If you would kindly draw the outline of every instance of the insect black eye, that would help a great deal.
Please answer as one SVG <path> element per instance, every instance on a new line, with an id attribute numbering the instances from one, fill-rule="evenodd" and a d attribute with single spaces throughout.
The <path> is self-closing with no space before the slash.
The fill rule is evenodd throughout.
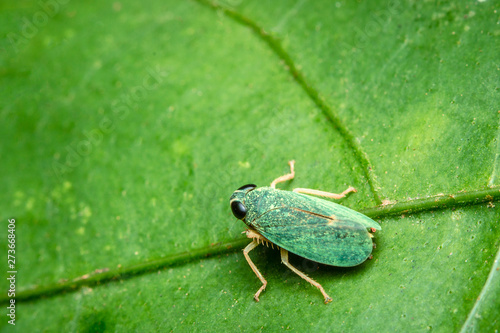
<path id="1" fill-rule="evenodd" d="M 252 184 L 248 184 L 246 185 L 245 185 L 239 188 L 238 190 L 242 190 L 253 189 L 257 187 L 256 185 Z"/>
<path id="2" fill-rule="evenodd" d="M 231 208 L 234 216 L 239 219 L 241 220 L 242 219 L 246 216 L 247 210 L 245 206 L 239 201 L 233 201 L 231 204 Z"/>

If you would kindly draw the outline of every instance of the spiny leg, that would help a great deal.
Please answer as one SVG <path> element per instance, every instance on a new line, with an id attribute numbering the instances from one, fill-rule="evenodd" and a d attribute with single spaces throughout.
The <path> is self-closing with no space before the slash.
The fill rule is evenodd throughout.
<path id="1" fill-rule="evenodd" d="M 293 179 L 295 174 L 294 169 L 294 165 L 295 161 L 293 160 L 292 160 L 287 163 L 290 165 L 290 173 L 277 178 L 271 183 L 270 187 L 275 188 L 277 183 L 285 182 L 285 181 Z"/>
<path id="2" fill-rule="evenodd" d="M 317 282 L 312 279 L 302 272 L 297 269 L 289 263 L 288 258 L 288 251 L 283 249 L 280 249 L 281 257 L 282 262 L 289 268 L 298 275 L 319 289 L 323 295 L 325 304 L 327 304 L 332 301 L 332 298 L 328 296 L 322 286 Z"/>
<path id="3" fill-rule="evenodd" d="M 245 257 L 251 268 L 263 284 L 262 286 L 257 292 L 254 296 L 254 298 L 258 303 L 260 293 L 266 288 L 267 282 L 257 268 L 250 258 L 248 254 L 253 249 L 258 246 L 258 241 L 254 238 L 251 243 L 247 245 L 243 251 Z"/>
<path id="4" fill-rule="evenodd" d="M 356 189 L 350 186 L 349 188 L 344 191 L 340 194 L 333 193 L 316 190 L 303 188 L 299 188 L 293 189 L 293 192 L 300 193 L 309 194 L 324 197 L 336 199 L 339 199 L 345 197 L 347 193 L 353 192 L 357 192 Z"/>

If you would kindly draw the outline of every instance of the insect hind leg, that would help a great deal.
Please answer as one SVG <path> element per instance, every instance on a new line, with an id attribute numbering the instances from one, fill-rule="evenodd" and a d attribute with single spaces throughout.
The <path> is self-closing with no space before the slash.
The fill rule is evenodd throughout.
<path id="1" fill-rule="evenodd" d="M 295 273 L 308 282 L 319 289 L 323 295 L 325 304 L 327 304 L 332 301 L 331 297 L 327 295 L 324 289 L 319 283 L 312 279 L 302 272 L 300 271 L 289 263 L 288 258 L 288 251 L 283 249 L 280 249 L 281 257 L 282 262 Z"/>

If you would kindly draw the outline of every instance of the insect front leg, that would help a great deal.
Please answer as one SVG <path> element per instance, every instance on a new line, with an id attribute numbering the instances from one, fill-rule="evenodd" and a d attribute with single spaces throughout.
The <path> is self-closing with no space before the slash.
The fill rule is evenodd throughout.
<path id="1" fill-rule="evenodd" d="M 327 295 L 323 287 L 317 282 L 312 279 L 302 272 L 300 271 L 289 263 L 288 258 L 288 251 L 283 249 L 280 249 L 281 257 L 282 262 L 289 268 L 298 275 L 302 278 L 307 281 L 320 290 L 324 297 L 324 301 L 326 305 L 327 304 L 332 301 L 332 298 Z"/>
<path id="2" fill-rule="evenodd" d="M 344 191 L 340 194 L 333 193 L 316 190 L 303 188 L 299 188 L 293 189 L 293 192 L 300 193 L 309 194 L 324 197 L 336 199 L 340 199 L 346 196 L 346 194 L 350 193 L 351 192 L 357 192 L 356 189 L 350 186 L 349 188 Z"/>
<path id="3" fill-rule="evenodd" d="M 357 192 L 354 187 L 351 186 L 347 189 L 339 194 L 321 191 L 312 189 L 302 188 L 297 188 L 293 190 L 293 192 L 300 193 L 309 194 L 324 197 L 336 199 L 340 199 L 344 197 L 349 193 L 353 192 Z M 295 174 L 294 169 L 294 165 L 295 161 L 293 159 L 287 163 L 290 165 L 290 173 L 277 178 L 271 183 L 270 188 L 276 188 L 276 185 L 279 183 L 294 179 Z"/>
<path id="4" fill-rule="evenodd" d="M 254 298 L 258 303 L 260 293 L 266 288 L 267 284 L 267 282 L 257 268 L 250 258 L 248 254 L 249 252 L 259 245 L 257 240 L 257 236 L 256 238 L 253 238 L 252 242 L 245 247 L 243 251 L 245 257 L 248 263 L 253 271 L 257 276 L 263 284 L 262 286 L 257 292 L 254 296 Z M 248 237 L 248 232 L 247 235 Z"/>
<path id="5" fill-rule="evenodd" d="M 277 183 L 285 182 L 285 181 L 293 179 L 295 174 L 294 169 L 294 165 L 295 161 L 293 160 L 292 160 L 287 163 L 290 165 L 290 173 L 277 178 L 272 182 L 270 186 L 271 188 L 275 188 Z"/>

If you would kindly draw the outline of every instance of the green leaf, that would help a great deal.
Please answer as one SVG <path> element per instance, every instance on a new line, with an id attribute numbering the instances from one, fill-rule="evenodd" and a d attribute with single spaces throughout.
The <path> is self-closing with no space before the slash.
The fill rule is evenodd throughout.
<path id="1" fill-rule="evenodd" d="M 368 331 L 443 331 L 488 332 L 500 329 L 499 275 L 500 233 L 498 204 L 500 171 L 498 55 L 500 51 L 497 2 L 485 1 L 463 3 L 280 1 L 155 1 L 144 4 L 131 1 L 108 3 L 47 0 L 0 4 L 0 118 L 2 172 L 0 250 L 7 255 L 8 219 L 15 219 L 16 326 L 9 325 L 6 308 L 0 326 L 3 331 L 223 331 L 227 330 Z M 296 160 L 296 178 L 280 187 L 286 191 L 298 186 L 340 193 L 351 184 L 359 191 L 338 202 L 374 217 L 383 227 L 376 235 L 373 259 L 353 268 L 334 268 L 291 256 L 291 263 L 320 283 L 335 300 L 325 306 L 320 292 L 282 265 L 277 251 L 260 246 L 250 254 L 269 284 L 257 304 L 252 297 L 261 285 L 242 255 L 244 225 L 232 216 L 227 199 L 235 189 L 250 182 L 263 186 L 288 171 L 287 160 Z M 5 258 L 0 289 L 9 290 L 8 264 Z M 5 307 L 11 298 L 4 292 L 0 297 Z"/>

